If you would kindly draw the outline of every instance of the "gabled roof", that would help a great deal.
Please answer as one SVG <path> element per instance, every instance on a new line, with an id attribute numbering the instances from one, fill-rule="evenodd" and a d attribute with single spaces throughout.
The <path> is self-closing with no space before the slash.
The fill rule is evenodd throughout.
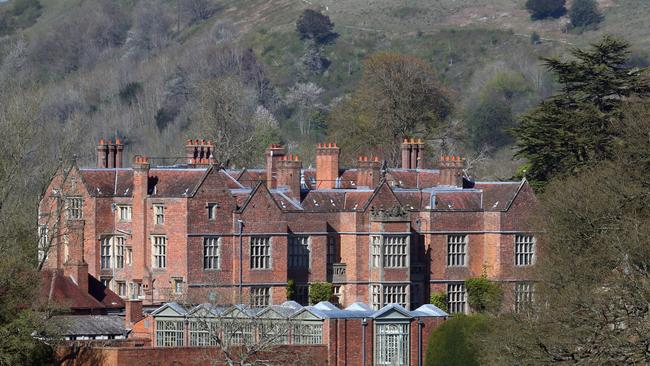
<path id="1" fill-rule="evenodd" d="M 88 292 L 82 291 L 76 283 L 69 277 L 64 275 L 62 271 L 52 270 L 43 270 L 41 273 L 41 296 L 49 301 L 68 307 L 73 310 L 87 310 L 91 311 L 95 310 L 118 309 L 124 308 L 125 304 L 123 300 L 116 294 L 92 276 L 88 274 L 88 284 L 89 288 Z"/>
<path id="2" fill-rule="evenodd" d="M 389 318 L 393 319 L 398 318 L 408 319 L 412 318 L 412 314 L 407 310 L 400 305 L 396 304 L 388 304 L 373 314 L 372 317 L 376 319 Z M 399 316 L 395 316 L 396 313 Z"/>
<path id="3" fill-rule="evenodd" d="M 152 315 L 159 316 L 169 316 L 176 317 L 174 316 L 182 317 L 187 316 L 188 312 L 183 306 L 175 302 L 168 302 L 163 305 L 152 312 Z"/>

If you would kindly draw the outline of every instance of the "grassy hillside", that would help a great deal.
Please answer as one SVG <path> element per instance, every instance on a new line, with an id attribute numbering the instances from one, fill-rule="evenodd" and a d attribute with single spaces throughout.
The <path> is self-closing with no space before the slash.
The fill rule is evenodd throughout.
<path id="1" fill-rule="evenodd" d="M 494 80 L 509 74 L 524 80 L 526 90 L 513 100 L 512 113 L 520 113 L 554 91 L 554 83 L 540 65 L 539 56 L 563 55 L 570 45 L 583 45 L 607 33 L 623 36 L 638 50 L 640 62 L 644 62 L 643 50 L 650 46 L 650 25 L 645 18 L 650 12 L 650 2 L 643 0 L 600 0 L 605 19 L 598 30 L 578 34 L 567 29 L 567 17 L 533 22 L 523 7 L 524 0 L 238 0 L 201 0 L 211 8 L 207 16 L 194 19 L 190 11 L 177 9 L 177 0 L 122 0 L 107 2 L 96 0 L 40 0 L 41 8 L 32 22 L 27 21 L 0 39 L 0 79 L 19 89 L 36 88 L 43 99 L 44 115 L 62 125 L 73 123 L 83 126 L 85 133 L 78 147 L 81 157 L 97 138 L 112 135 L 128 136 L 130 153 L 148 151 L 160 156 L 172 156 L 181 152 L 182 137 L 191 137 L 208 127 L 198 114 L 206 89 L 221 85 L 224 77 L 237 74 L 247 95 L 258 94 L 239 109 L 238 124 L 248 124 L 256 105 L 267 107 L 277 121 L 278 130 L 269 132 L 259 141 L 282 139 L 308 160 L 311 144 L 327 135 L 327 115 L 340 99 L 354 90 L 361 75 L 363 59 L 377 51 L 391 51 L 419 56 L 431 64 L 440 79 L 453 93 L 456 104 L 451 123 L 454 137 L 446 146 L 447 152 L 480 157 L 481 147 L 468 145 L 463 122 L 466 111 Z M 308 45 L 296 33 L 296 20 L 306 8 L 318 9 L 332 19 L 339 37 L 324 48 L 323 55 L 331 64 L 320 73 L 304 75 L 302 59 Z M 319 126 L 305 136 L 297 132 L 298 114 L 287 96 L 301 83 L 313 83 L 321 90 L 310 113 Z M 475 169 L 477 175 L 508 178 L 518 163 L 512 161 L 512 151 L 507 147 L 497 150 L 492 149 Z M 240 63 L 247 47 L 253 50 L 255 70 L 261 70 L 262 84 L 254 85 Z M 542 37 L 541 44 L 531 44 L 530 36 L 534 31 Z M 0 4 L 0 12 L 9 11 L 16 0 Z M 176 95 L 179 79 L 184 91 Z M 241 130 L 250 132 L 256 126 L 250 125 Z"/>

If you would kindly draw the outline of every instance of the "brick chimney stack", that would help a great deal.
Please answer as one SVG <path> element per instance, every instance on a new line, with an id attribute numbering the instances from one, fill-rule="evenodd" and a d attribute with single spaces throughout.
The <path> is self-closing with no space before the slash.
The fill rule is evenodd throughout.
<path id="1" fill-rule="evenodd" d="M 339 177 L 339 163 L 340 149 L 336 143 L 319 143 L 316 152 L 316 173 L 317 189 L 331 189 L 336 188 L 336 182 Z"/>
<path id="2" fill-rule="evenodd" d="M 97 168 L 104 168 L 108 167 L 108 146 L 105 142 L 104 139 L 100 139 L 98 144 L 96 148 L 97 152 Z"/>
<path id="3" fill-rule="evenodd" d="M 150 260 L 146 260 L 149 256 L 147 235 L 146 231 L 147 215 L 149 211 L 146 206 L 146 199 L 148 195 L 148 190 L 149 172 L 150 166 L 148 158 L 144 156 L 135 156 L 133 160 L 133 176 L 132 209 L 133 257 L 134 262 L 133 267 L 133 278 L 142 280 L 144 275 L 148 272 L 149 264 Z"/>
<path id="4" fill-rule="evenodd" d="M 276 163 L 283 158 L 286 154 L 286 150 L 282 145 L 278 144 L 270 144 L 265 153 L 266 159 L 266 182 L 269 189 L 277 187 L 277 180 Z"/>
<path id="5" fill-rule="evenodd" d="M 277 174 L 276 179 L 276 183 L 278 187 L 286 187 L 289 191 L 289 197 L 299 202 L 300 200 L 300 191 L 301 187 L 300 182 L 300 174 L 302 166 L 302 163 L 297 155 L 291 154 L 287 156 L 283 156 L 280 160 L 275 161 L 275 165 Z"/>
<path id="6" fill-rule="evenodd" d="M 424 144 L 422 139 L 404 139 L 404 140 L 401 146 L 401 153 L 402 169 L 419 169 L 423 168 L 424 164 Z"/>
<path id="7" fill-rule="evenodd" d="M 124 146 L 120 139 L 118 138 L 115 143 L 116 154 L 115 157 L 115 168 L 122 168 L 123 166 L 123 154 Z"/>
<path id="8" fill-rule="evenodd" d="M 68 253 L 68 257 L 64 264 L 63 269 L 65 276 L 71 277 L 78 286 L 84 293 L 88 293 L 88 265 L 84 259 L 84 233 L 85 221 L 68 219 L 65 223 L 64 232 L 67 239 Z"/>
<path id="9" fill-rule="evenodd" d="M 124 146 L 120 140 L 121 139 L 117 139 L 114 144 L 110 139 L 107 144 L 104 139 L 100 139 L 100 140 L 96 148 L 97 154 L 97 168 L 109 168 L 111 169 L 120 168 L 123 166 L 123 154 Z"/>
<path id="10" fill-rule="evenodd" d="M 439 166 L 440 172 L 440 179 L 439 184 L 441 185 L 461 187 L 463 186 L 463 179 L 465 164 L 465 160 L 458 156 L 444 156 L 440 158 Z"/>
<path id="11" fill-rule="evenodd" d="M 214 141 L 198 140 L 199 139 L 194 140 L 188 139 L 185 147 L 186 151 L 187 164 L 192 165 L 206 165 L 215 164 L 215 159 L 213 155 L 215 147 Z"/>
<path id="12" fill-rule="evenodd" d="M 380 181 L 381 169 L 381 162 L 378 157 L 374 157 L 360 156 L 357 163 L 358 170 L 357 171 L 357 187 L 368 187 L 374 189 L 378 185 Z"/>
<path id="13" fill-rule="evenodd" d="M 134 324 L 135 324 L 144 318 L 143 311 L 143 306 L 142 301 L 137 298 L 133 293 L 130 298 L 125 301 L 125 329 L 132 329 Z"/>

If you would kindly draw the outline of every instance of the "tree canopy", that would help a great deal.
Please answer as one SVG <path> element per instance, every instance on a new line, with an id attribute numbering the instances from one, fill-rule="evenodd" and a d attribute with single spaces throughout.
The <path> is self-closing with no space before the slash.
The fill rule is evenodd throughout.
<path id="1" fill-rule="evenodd" d="M 556 18 L 561 16 L 565 14 L 566 10 L 565 5 L 567 0 L 527 0 L 525 5 L 530 14 L 532 19 L 542 19 L 550 17 Z"/>
<path id="2" fill-rule="evenodd" d="M 596 25 L 602 21 L 603 17 L 598 8 L 598 3 L 594 0 L 574 0 L 570 9 L 570 17 L 572 26 L 578 28 L 582 28 Z"/>
<path id="3" fill-rule="evenodd" d="M 438 81 L 434 72 L 427 63 L 417 57 L 385 52 L 372 55 L 364 61 L 362 78 L 354 94 L 335 108 L 330 117 L 330 130 L 333 138 L 352 156 L 362 154 L 375 154 L 385 157 L 390 163 L 397 163 L 399 154 L 399 145 L 404 137 L 417 135 L 425 138 L 433 136 L 452 109 L 451 95 Z"/>
<path id="4" fill-rule="evenodd" d="M 306 9 L 301 15 L 297 21 L 296 26 L 298 32 L 303 39 L 310 39 L 318 43 L 327 43 L 337 36 L 335 32 L 333 32 L 334 24 L 327 15 L 325 15 L 320 12 L 310 9 Z"/>
<path id="5" fill-rule="evenodd" d="M 650 150 L 648 146 L 650 126 L 650 106 L 626 104 L 627 116 L 616 124 L 621 139 L 614 149 L 612 159 L 601 162 L 574 175 L 551 182 L 540 197 L 541 204 L 536 216 L 537 229 L 545 231 L 538 238 L 539 259 L 535 276 L 534 302 L 529 311 L 503 316 L 495 322 L 494 333 L 487 337 L 488 345 L 482 354 L 486 355 L 486 364 L 506 364 L 535 365 L 544 364 L 601 365 L 644 364 L 648 362 L 647 346 L 650 342 L 650 325 L 647 320 L 650 315 L 647 299 L 650 289 L 650 212 Z"/>
<path id="6" fill-rule="evenodd" d="M 517 143 L 518 155 L 529 160 L 526 175 L 539 189 L 551 178 L 577 172 L 584 167 L 611 157 L 613 145 L 621 138 L 616 123 L 622 116 L 622 106 L 625 101 L 635 97 L 650 96 L 650 84 L 643 74 L 646 70 L 626 66 L 629 55 L 629 45 L 624 41 L 605 36 L 600 42 L 592 45 L 590 49 L 575 49 L 571 52 L 573 59 L 567 61 L 551 58 L 544 59 L 549 70 L 555 74 L 561 86 L 560 91 L 521 117 L 521 125 L 513 130 Z"/>

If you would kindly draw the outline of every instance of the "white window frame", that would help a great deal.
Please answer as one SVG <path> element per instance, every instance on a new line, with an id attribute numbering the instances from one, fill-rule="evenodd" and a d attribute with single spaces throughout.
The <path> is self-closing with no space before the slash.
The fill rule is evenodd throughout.
<path id="1" fill-rule="evenodd" d="M 370 302 L 371 307 L 375 310 L 379 310 L 380 309 L 388 304 L 398 304 L 406 309 L 410 308 L 410 284 L 369 284 Z"/>
<path id="2" fill-rule="evenodd" d="M 116 281 L 116 292 L 120 297 L 125 298 L 127 297 L 127 286 L 125 281 Z"/>
<path id="3" fill-rule="evenodd" d="M 454 234 L 452 235 L 447 235 L 447 267 L 467 267 L 468 260 L 467 259 L 468 240 L 468 236 L 464 234 Z"/>
<path id="4" fill-rule="evenodd" d="M 250 288 L 250 306 L 253 307 L 259 308 L 268 306 L 272 304 L 271 298 L 272 296 L 272 292 L 271 287 L 265 286 L 255 286 Z"/>
<path id="5" fill-rule="evenodd" d="M 83 219 L 83 198 L 78 196 L 72 197 L 65 197 L 65 206 L 66 218 L 70 220 L 79 220 Z"/>
<path id="6" fill-rule="evenodd" d="M 384 235 L 382 242 L 383 268 L 407 268 L 409 260 L 408 256 L 409 240 L 409 235 Z"/>
<path id="7" fill-rule="evenodd" d="M 163 235 L 151 235 L 152 253 L 152 268 L 157 269 L 166 269 L 166 261 L 167 247 L 168 245 L 167 240 L 167 236 Z"/>
<path id="8" fill-rule="evenodd" d="M 380 268 L 382 263 L 382 236 L 378 235 L 374 235 L 370 237 L 371 253 L 371 267 Z"/>
<path id="9" fill-rule="evenodd" d="M 289 269 L 307 269 L 311 268 L 311 240 L 310 236 L 302 235 L 290 235 L 288 238 L 288 260 L 287 265 Z"/>
<path id="10" fill-rule="evenodd" d="M 408 366 L 410 353 L 410 324 L 407 322 L 394 322 L 376 321 L 375 326 L 375 345 L 374 343 L 375 352 L 374 365 L 381 366 Z"/>
<path id="11" fill-rule="evenodd" d="M 132 205 L 119 204 L 117 205 L 118 221 L 121 222 L 131 222 L 132 220 Z"/>
<path id="12" fill-rule="evenodd" d="M 183 292 L 183 282 L 184 284 L 183 278 L 174 278 L 172 279 L 173 283 L 173 290 L 174 294 L 182 294 Z"/>
<path id="13" fill-rule="evenodd" d="M 447 286 L 447 306 L 450 314 L 459 313 L 467 313 L 468 308 L 467 303 L 467 296 L 466 289 L 464 283 L 448 283 Z"/>
<path id="14" fill-rule="evenodd" d="M 203 266 L 204 270 L 219 270 L 220 266 L 221 252 L 220 254 L 222 239 L 221 241 L 221 237 L 216 237 L 213 236 L 209 237 L 204 237 L 203 242 Z"/>
<path id="15" fill-rule="evenodd" d="M 305 320 L 307 321 L 301 321 L 294 325 L 292 331 L 292 343 L 295 344 L 311 345 L 316 344 L 323 344 L 323 321 Z"/>
<path id="16" fill-rule="evenodd" d="M 126 244 L 125 246 L 126 239 L 124 236 L 116 235 L 104 236 L 100 239 L 100 269 L 123 269 L 125 262 L 125 252 Z"/>
<path id="17" fill-rule="evenodd" d="M 156 347 L 184 347 L 184 320 L 180 319 L 156 319 Z"/>
<path id="18" fill-rule="evenodd" d="M 529 234 L 516 234 L 514 240 L 514 256 L 515 266 L 522 267 L 527 266 L 531 266 L 535 264 L 535 257 L 536 240 L 534 236 Z"/>
<path id="19" fill-rule="evenodd" d="M 154 204 L 153 207 L 153 215 L 154 225 L 164 225 L 165 221 L 165 206 L 162 204 Z"/>
<path id="20" fill-rule="evenodd" d="M 272 240 L 270 236 L 251 236 L 250 238 L 249 245 L 250 269 L 255 270 L 265 270 L 272 269 L 272 255 L 271 257 Z"/>
<path id="21" fill-rule="evenodd" d="M 530 282 L 515 282 L 515 312 L 520 312 L 524 310 L 528 306 L 534 302 L 534 283 Z"/>

